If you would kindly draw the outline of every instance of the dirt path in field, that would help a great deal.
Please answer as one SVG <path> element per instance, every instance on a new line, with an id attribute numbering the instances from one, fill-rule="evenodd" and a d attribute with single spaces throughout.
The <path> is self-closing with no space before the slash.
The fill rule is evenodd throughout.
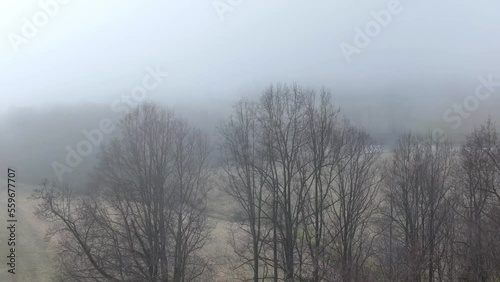
<path id="1" fill-rule="evenodd" d="M 10 232 L 6 227 L 10 224 L 6 222 L 8 218 L 7 207 L 7 183 L 5 179 L 0 179 L 1 183 L 0 196 L 0 272 L 0 281 L 17 281 L 21 282 L 32 281 L 54 281 L 53 275 L 56 271 L 57 264 L 54 256 L 49 250 L 48 242 L 44 241 L 45 235 L 45 224 L 33 215 L 33 211 L 36 203 L 28 199 L 33 187 L 21 184 L 16 185 L 16 219 L 17 219 L 15 232 L 16 236 L 16 258 L 15 275 L 8 273 L 9 266 L 7 265 L 10 246 L 8 246 L 8 240 Z"/>

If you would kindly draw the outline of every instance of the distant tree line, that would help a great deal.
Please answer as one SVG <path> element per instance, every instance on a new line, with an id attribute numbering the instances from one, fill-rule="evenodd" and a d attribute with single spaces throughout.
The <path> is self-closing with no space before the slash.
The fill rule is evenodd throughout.
<path id="1" fill-rule="evenodd" d="M 274 85 L 267 88 L 258 101 L 242 100 L 235 105 L 233 113 L 218 129 L 218 149 L 221 154 L 219 168 L 208 165 L 210 149 L 208 137 L 170 112 L 152 104 L 142 105 L 123 119 L 114 140 L 103 148 L 86 195 L 75 195 L 67 185 L 44 182 L 32 197 L 39 200 L 38 214 L 52 222 L 49 235 L 57 234 L 62 276 L 63 281 L 215 281 L 211 262 L 202 252 L 209 241 L 213 225 L 207 212 L 207 194 L 217 170 L 222 171 L 222 189 L 234 200 L 236 209 L 232 221 L 238 226 L 232 232 L 230 243 L 238 259 L 230 262 L 233 274 L 228 281 L 500 281 L 500 144 L 494 123 L 489 121 L 468 135 L 465 143 L 457 147 L 435 136 L 409 133 L 402 135 L 392 152 L 386 152 L 364 131 L 341 117 L 329 90 L 316 91 L 295 85 Z"/>

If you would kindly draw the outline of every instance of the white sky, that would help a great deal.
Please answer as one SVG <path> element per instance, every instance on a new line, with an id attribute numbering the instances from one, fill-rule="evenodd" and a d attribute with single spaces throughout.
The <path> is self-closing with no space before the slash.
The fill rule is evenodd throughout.
<path id="1" fill-rule="evenodd" d="M 244 0 L 220 21 L 211 1 L 192 0 L 162 1 L 75 0 L 61 6 L 57 14 L 26 44 L 21 45 L 19 53 L 15 53 L 9 41 L 8 33 L 20 34 L 24 18 L 30 18 L 41 9 L 37 0 L 0 0 L 0 113 L 11 107 L 36 107 L 57 103 L 72 103 L 82 101 L 108 103 L 139 83 L 144 75 L 146 66 L 159 64 L 171 75 L 154 94 L 153 99 L 164 101 L 200 101 L 211 98 L 223 99 L 240 95 L 245 92 L 258 91 L 271 82 L 298 82 L 306 85 L 319 87 L 323 85 L 337 89 L 375 95 L 385 91 L 403 91 L 411 95 L 431 94 L 452 95 L 452 89 L 473 87 L 477 80 L 477 76 L 491 73 L 500 76 L 500 1 L 418 1 L 400 0 L 404 10 L 358 55 L 354 55 L 352 63 L 347 63 L 339 47 L 342 41 L 353 44 L 354 27 L 362 27 L 373 18 L 369 11 L 385 9 L 389 1 L 326 1 Z"/>

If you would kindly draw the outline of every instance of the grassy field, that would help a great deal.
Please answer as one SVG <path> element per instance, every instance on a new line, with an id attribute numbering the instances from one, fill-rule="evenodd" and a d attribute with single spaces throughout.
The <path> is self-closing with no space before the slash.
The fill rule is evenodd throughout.
<path id="1" fill-rule="evenodd" d="M 53 281 L 58 270 L 57 256 L 51 248 L 51 242 L 47 242 L 45 238 L 47 223 L 37 218 L 33 213 L 36 202 L 28 199 L 34 187 L 18 183 L 16 189 L 16 217 L 18 221 L 16 225 L 16 264 L 15 275 L 8 273 L 7 256 L 9 254 L 8 237 L 10 233 L 8 229 L 7 197 L 6 180 L 0 179 L 4 184 L 4 190 L 0 195 L 0 203 L 2 227 L 0 229 L 0 248 L 1 252 L 0 267 L 0 282 L 19 281 L 19 282 L 34 281 L 40 282 Z M 209 241 L 203 250 L 201 255 L 209 259 L 216 273 L 214 280 L 220 282 L 233 281 L 228 261 L 234 260 L 234 255 L 229 244 L 231 223 L 228 214 L 232 210 L 233 204 L 227 195 L 215 189 L 209 193 L 209 206 L 210 220 L 214 227 Z"/>
<path id="2" fill-rule="evenodd" d="M 10 232 L 7 228 L 8 225 L 7 220 L 7 181 L 4 179 L 0 179 L 4 183 L 2 191 L 0 194 L 1 223 L 0 232 L 0 248 L 1 252 L 0 267 L 0 281 L 17 281 L 21 282 L 30 281 L 53 281 L 53 274 L 57 272 L 57 265 L 55 255 L 50 251 L 49 242 L 44 241 L 46 224 L 33 215 L 35 203 L 27 198 L 30 196 L 33 187 L 21 184 L 16 185 L 16 216 L 17 220 L 16 227 L 16 264 L 15 275 L 8 273 L 7 256 L 11 247 L 7 245 Z"/>

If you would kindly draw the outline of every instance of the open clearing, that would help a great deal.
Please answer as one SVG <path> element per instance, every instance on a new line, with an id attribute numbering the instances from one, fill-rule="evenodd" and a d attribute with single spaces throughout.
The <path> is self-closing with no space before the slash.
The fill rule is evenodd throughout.
<path id="1" fill-rule="evenodd" d="M 32 281 L 38 281 L 42 282 L 54 280 L 52 275 L 57 272 L 57 267 L 56 258 L 50 250 L 49 243 L 44 240 L 46 225 L 33 214 L 35 203 L 28 198 L 33 188 L 34 187 L 17 182 L 16 189 L 16 218 L 17 220 L 15 234 L 16 232 L 16 262 L 15 275 L 8 273 L 7 257 L 10 247 L 7 245 L 9 233 L 7 219 L 7 197 L 6 180 L 1 179 L 2 183 L 5 183 L 4 188 L 0 194 L 1 223 L 0 234 L 0 248 L 1 252 L 0 267 L 0 281 L 17 281 L 21 282 Z"/>

